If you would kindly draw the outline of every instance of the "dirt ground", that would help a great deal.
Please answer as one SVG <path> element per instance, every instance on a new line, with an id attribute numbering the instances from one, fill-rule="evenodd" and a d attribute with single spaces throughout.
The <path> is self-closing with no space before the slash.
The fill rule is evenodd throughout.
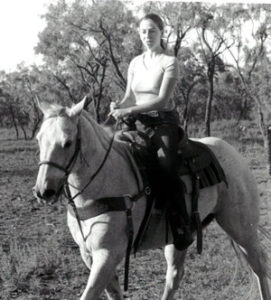
<path id="1" fill-rule="evenodd" d="M 84 288 L 88 275 L 88 271 L 81 260 L 78 248 L 74 243 L 68 231 L 66 224 L 66 208 L 64 202 L 51 206 L 42 206 L 35 201 L 31 191 L 37 174 L 36 145 L 35 141 L 17 141 L 6 139 L 0 141 L 0 242 L 0 299 L 37 300 L 63 300 L 78 299 Z M 245 262 L 237 260 L 226 234 L 213 222 L 204 232 L 204 245 L 202 255 L 197 255 L 195 244 L 189 248 L 186 264 L 186 273 L 180 288 L 177 293 L 176 299 L 194 300 L 232 300 L 239 299 L 260 300 L 256 282 L 251 275 Z M 160 299 L 163 290 L 166 266 L 162 249 L 142 252 L 131 258 L 129 285 L 129 289 L 125 299 L 138 300 Z M 260 236 L 265 250 L 271 255 L 271 239 L 270 235 L 271 223 L 271 182 L 264 163 L 263 149 L 259 144 L 247 146 L 238 146 L 248 161 L 258 183 L 261 202 L 261 229 Z M 119 270 L 121 285 L 123 282 L 123 264 Z"/>

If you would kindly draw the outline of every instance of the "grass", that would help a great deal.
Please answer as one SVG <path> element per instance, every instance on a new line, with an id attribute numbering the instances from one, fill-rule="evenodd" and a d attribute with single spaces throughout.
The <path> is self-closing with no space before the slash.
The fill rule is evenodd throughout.
<path id="1" fill-rule="evenodd" d="M 0 157 L 1 161 L 0 184 L 0 232 L 1 236 L 0 247 L 0 299 L 35 300 L 69 300 L 78 298 L 84 288 L 89 274 L 80 257 L 79 249 L 74 243 L 66 225 L 66 206 L 60 203 L 53 206 L 40 206 L 33 197 L 31 190 L 35 182 L 37 171 L 37 162 L 35 156 L 37 146 L 35 141 L 14 140 L 8 131 L 0 130 L 1 141 Z M 247 265 L 236 261 L 235 255 L 226 236 L 216 224 L 212 223 L 204 232 L 203 254 L 197 255 L 194 244 L 188 251 L 185 276 L 182 284 L 182 288 L 178 290 L 176 299 L 197 300 L 228 300 L 241 299 L 258 300 L 259 296 L 255 284 L 250 277 Z M 228 122 L 223 121 L 212 124 L 213 135 L 221 137 L 235 146 L 247 159 L 258 181 L 262 204 L 262 224 L 270 228 L 270 215 L 267 210 L 270 206 L 271 186 L 264 159 L 264 151 L 257 128 L 248 122 L 241 123 L 239 127 L 232 121 Z M 130 300 L 159 299 L 163 290 L 166 265 L 161 248 L 150 251 L 145 251 L 138 253 L 136 258 L 131 257 L 129 296 Z M 199 126 L 190 127 L 190 135 L 200 137 L 203 131 Z M 121 285 L 123 282 L 123 264 L 119 271 Z M 266 246 L 270 248 L 270 244 L 265 240 Z"/>
<path id="2" fill-rule="evenodd" d="M 24 293 L 29 292 L 34 294 L 38 294 L 42 284 L 41 282 L 43 277 L 53 278 L 57 269 L 58 269 L 60 262 L 60 256 L 52 252 L 54 248 L 49 245 L 48 249 L 38 244 L 29 244 L 31 243 L 22 244 L 15 240 L 10 243 L 9 251 L 0 253 L 1 257 L 1 265 L 2 267 L 1 280 L 4 284 L 6 295 L 3 295 L 4 299 L 9 299 L 10 294 L 15 292 L 19 293 L 23 292 Z"/>

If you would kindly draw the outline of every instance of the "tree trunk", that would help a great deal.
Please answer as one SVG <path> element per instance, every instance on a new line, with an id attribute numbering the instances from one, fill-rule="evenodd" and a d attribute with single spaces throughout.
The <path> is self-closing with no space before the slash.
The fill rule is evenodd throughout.
<path id="1" fill-rule="evenodd" d="M 24 124 L 19 123 L 19 124 L 24 136 L 24 139 L 27 140 L 28 138 L 27 139 L 27 134 L 25 129 L 23 125 Z"/>
<path id="2" fill-rule="evenodd" d="M 187 134 L 188 128 L 189 117 L 188 106 L 188 99 L 185 99 L 185 105 L 183 114 L 184 126 L 183 124 L 184 128 L 184 130 Z"/>
<path id="3" fill-rule="evenodd" d="M 267 131 L 268 135 L 267 133 L 267 139 L 268 143 L 267 147 L 268 161 L 268 171 L 271 176 L 271 124 L 269 127 L 268 125 Z"/>
<path id="4" fill-rule="evenodd" d="M 19 132 L 18 127 L 17 125 L 15 116 L 14 111 L 12 105 L 9 105 L 9 109 L 11 116 L 14 128 L 15 128 L 16 136 L 17 141 L 19 138 Z"/>
<path id="5" fill-rule="evenodd" d="M 41 121 L 41 117 L 39 111 L 35 102 L 34 100 L 33 104 L 33 108 L 35 109 L 33 109 L 35 116 L 35 117 L 33 116 L 35 121 L 34 122 L 32 130 L 31 128 L 31 133 L 30 138 L 31 140 L 35 137 L 36 133 L 36 132 L 38 129 L 39 125 Z"/>
<path id="6" fill-rule="evenodd" d="M 209 91 L 206 105 L 205 116 L 205 136 L 210 136 L 211 134 L 210 124 L 211 116 L 211 108 L 213 97 L 214 88 L 213 85 L 213 77 L 212 75 L 209 79 Z"/>
<path id="7" fill-rule="evenodd" d="M 30 139 L 32 140 L 35 136 L 39 125 L 41 121 L 39 118 L 35 123 L 31 131 L 31 134 Z"/>

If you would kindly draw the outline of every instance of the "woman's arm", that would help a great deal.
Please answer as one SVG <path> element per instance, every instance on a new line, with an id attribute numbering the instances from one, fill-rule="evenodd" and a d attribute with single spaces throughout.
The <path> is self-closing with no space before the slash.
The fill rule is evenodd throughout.
<path id="1" fill-rule="evenodd" d="M 114 110 L 123 108 L 129 103 L 132 98 L 133 100 L 133 93 L 131 87 L 132 79 L 133 75 L 134 63 L 134 59 L 130 62 L 127 74 L 127 83 L 124 97 L 120 101 L 112 102 L 110 106 L 110 114 L 108 115 L 111 115 Z"/>
<path id="2" fill-rule="evenodd" d="M 159 95 L 156 97 L 148 101 L 148 103 L 144 104 L 137 105 L 130 107 L 130 113 L 142 113 L 151 111 L 155 110 L 159 110 L 164 107 L 166 103 L 171 97 L 177 82 L 177 78 L 171 77 L 164 77 L 160 88 Z"/>
<path id="3" fill-rule="evenodd" d="M 164 77 L 160 88 L 159 95 L 145 104 L 137 105 L 125 108 L 117 108 L 111 111 L 110 114 L 111 116 L 112 114 L 115 119 L 121 118 L 134 113 L 142 113 L 151 111 L 156 110 L 160 110 L 164 105 L 170 98 L 174 90 L 177 80 L 177 78 L 171 77 Z M 126 99 L 128 98 L 123 98 Z"/>
<path id="4" fill-rule="evenodd" d="M 128 81 L 127 88 L 125 96 L 121 102 L 121 107 L 113 109 L 110 114 L 115 118 L 119 118 L 135 113 L 141 113 L 153 111 L 157 110 L 161 110 L 169 100 L 171 97 L 178 79 L 178 63 L 176 58 L 171 58 L 165 67 L 165 70 L 160 88 L 159 93 L 156 97 L 150 97 L 152 98 L 145 102 L 148 102 L 143 104 L 130 106 L 126 108 L 122 105 L 129 97 L 131 92 L 131 76 Z M 132 72 L 128 72 L 128 74 L 132 74 Z M 134 68 L 130 68 L 131 70 Z"/>
<path id="5" fill-rule="evenodd" d="M 117 103 L 117 107 L 120 108 L 125 106 L 125 103 L 133 98 L 133 93 L 131 88 L 132 76 L 133 76 L 131 72 L 128 72 L 127 78 L 127 82 L 125 94 L 122 100 L 118 102 Z"/>

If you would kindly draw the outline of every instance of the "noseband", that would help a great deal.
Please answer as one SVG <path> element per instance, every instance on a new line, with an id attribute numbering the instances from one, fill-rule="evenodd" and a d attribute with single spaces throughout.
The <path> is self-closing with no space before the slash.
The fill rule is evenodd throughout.
<path id="1" fill-rule="evenodd" d="M 68 177 L 74 165 L 78 155 L 80 151 L 81 142 L 81 138 L 79 122 L 78 121 L 77 130 L 77 137 L 76 142 L 75 149 L 74 153 L 70 159 L 69 162 L 66 167 L 64 167 L 57 163 L 52 161 L 40 161 L 39 163 L 39 167 L 43 165 L 48 165 L 56 168 L 64 172 L 65 173 L 65 177 Z"/>

